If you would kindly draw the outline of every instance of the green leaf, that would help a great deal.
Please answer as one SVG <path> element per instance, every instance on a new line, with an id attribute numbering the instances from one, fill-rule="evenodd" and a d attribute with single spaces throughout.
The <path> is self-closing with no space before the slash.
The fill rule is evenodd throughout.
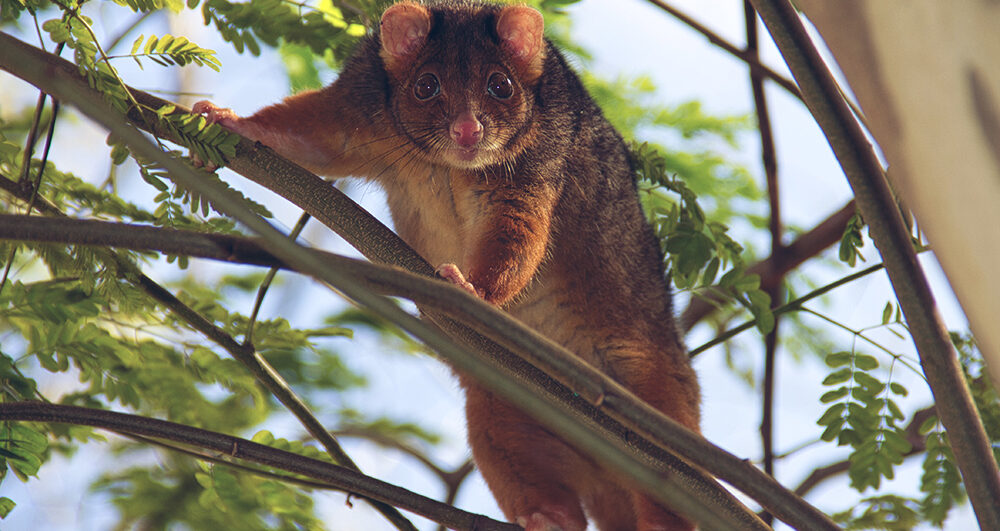
<path id="1" fill-rule="evenodd" d="M 843 422 L 843 414 L 846 409 L 846 403 L 838 403 L 828 408 L 816 423 L 820 425 L 828 425 L 836 421 Z"/>
<path id="2" fill-rule="evenodd" d="M 901 461 L 901 456 L 907 453 L 912 449 L 912 445 L 906 440 L 905 435 L 897 431 L 889 431 L 884 433 L 885 443 L 897 453 L 900 457 L 900 463 Z"/>
<path id="3" fill-rule="evenodd" d="M 14 501 L 9 498 L 5 497 L 0 497 L 0 519 L 6 518 L 15 507 L 16 505 Z"/>
<path id="4" fill-rule="evenodd" d="M 919 433 L 926 435 L 931 432 L 938 424 L 938 420 L 936 416 L 932 415 L 920 424 Z"/>
<path id="5" fill-rule="evenodd" d="M 849 391 L 845 385 L 836 389 L 823 394 L 820 398 L 821 403 L 829 403 L 838 400 L 847 396 Z"/>
<path id="6" fill-rule="evenodd" d="M 864 372 L 854 371 L 853 376 L 855 381 L 865 388 L 866 391 L 870 391 L 874 393 L 881 392 L 885 387 L 884 383 Z"/>
<path id="7" fill-rule="evenodd" d="M 831 442 L 837 439 L 842 434 L 843 424 L 845 423 L 841 420 L 837 422 L 832 422 L 828 424 L 826 428 L 820 436 L 821 440 L 828 442 Z"/>
<path id="8" fill-rule="evenodd" d="M 878 368 L 879 364 L 876 358 L 868 355 L 860 354 L 860 353 L 855 355 L 854 362 L 857 368 L 864 371 L 869 371 Z"/>
<path id="9" fill-rule="evenodd" d="M 8 456 L 6 464 L 21 478 L 36 476 L 48 446 L 48 441 L 45 435 L 23 424 L 6 422 L 0 425 L 0 445 Z"/>
<path id="10" fill-rule="evenodd" d="M 845 368 L 834 372 L 830 374 L 823 380 L 822 384 L 827 386 L 834 385 L 846 382 L 851 379 L 852 373 L 851 369 Z"/>
<path id="11" fill-rule="evenodd" d="M 775 319 L 772 311 L 770 307 L 771 303 L 771 299 L 768 294 L 760 290 L 754 290 L 746 294 L 750 304 L 751 313 L 757 318 L 757 326 L 762 334 L 768 334 L 774 329 L 775 323 Z"/>
<path id="12" fill-rule="evenodd" d="M 707 286 L 711 285 L 714 281 L 718 273 L 721 263 L 717 255 L 710 260 L 703 273 L 702 278 L 702 285 Z"/>
<path id="13" fill-rule="evenodd" d="M 891 302 L 887 302 L 882 314 L 882 319 L 881 324 L 885 325 L 889 323 L 892 317 L 893 311 L 893 306 Z"/>
<path id="14" fill-rule="evenodd" d="M 850 352 L 842 351 L 840 352 L 832 353 L 827 355 L 824 360 L 827 365 L 832 368 L 849 365 L 853 356 Z"/>
<path id="15" fill-rule="evenodd" d="M 266 430 L 261 430 L 254 434 L 251 440 L 254 442 L 265 445 L 273 445 L 275 441 L 275 437 L 270 431 Z"/>
<path id="16" fill-rule="evenodd" d="M 145 37 L 141 33 L 133 42 L 130 53 L 130 55 L 135 55 L 139 49 Z"/>
<path id="17" fill-rule="evenodd" d="M 759 289 L 760 285 L 760 276 L 756 274 L 746 274 L 739 278 L 733 286 L 734 289 L 740 292 L 752 292 Z"/>
<path id="18" fill-rule="evenodd" d="M 891 414 L 892 418 L 898 420 L 902 420 L 905 416 L 893 400 L 887 399 L 886 398 L 885 403 Z"/>

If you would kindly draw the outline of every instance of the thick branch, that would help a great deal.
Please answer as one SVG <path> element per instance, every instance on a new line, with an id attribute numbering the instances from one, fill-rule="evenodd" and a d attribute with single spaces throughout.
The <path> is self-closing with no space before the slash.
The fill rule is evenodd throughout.
<path id="1" fill-rule="evenodd" d="M 23 53 L 38 61 L 55 62 L 51 57 L 38 57 L 36 52 L 0 34 L 0 42 L 20 48 L 11 54 L 0 53 L 0 62 L 21 66 L 29 79 L 81 107 L 86 113 L 108 125 L 141 156 L 160 162 L 178 181 L 212 199 L 217 207 L 263 235 L 269 250 L 285 262 L 337 287 L 347 296 L 412 333 L 440 353 L 457 368 L 486 385 L 518 407 L 536 415 L 582 450 L 631 479 L 662 501 L 691 511 L 707 527 L 755 527 L 761 524 L 732 502 L 732 497 L 709 482 L 689 479 L 699 475 L 661 450 L 661 446 L 673 448 L 693 461 L 692 448 L 709 448 L 716 458 L 697 463 L 707 469 L 721 469 L 729 480 L 795 526 L 819 529 L 834 527 L 823 514 L 794 497 L 751 465 L 718 449 L 640 401 L 603 374 L 586 374 L 593 369 L 581 364 L 571 354 L 549 342 L 533 358 L 544 357 L 548 368 L 554 365 L 575 366 L 578 375 L 593 376 L 582 383 L 599 382 L 601 412 L 582 402 L 574 392 L 556 384 L 526 361 L 492 347 L 481 338 L 446 323 L 467 344 L 477 345 L 473 350 L 465 350 L 389 302 L 368 293 L 348 274 L 330 269 L 247 211 L 240 201 L 230 197 L 210 183 L 200 182 L 187 166 L 167 157 L 129 129 L 120 127 L 110 112 L 95 103 L 86 86 L 78 82 L 75 74 L 54 63 L 40 76 L 36 65 L 18 56 Z M 295 186 L 304 186 L 312 178 L 316 183 L 303 195 L 335 189 L 300 169 L 276 157 L 268 150 L 243 142 L 237 150 L 266 163 L 270 170 L 280 166 L 281 183 L 271 187 L 284 193 L 287 174 L 304 175 Z M 635 441 L 642 453 L 672 464 L 675 473 L 667 474 L 634 455 L 635 445 L 626 450 L 618 443 L 630 433 L 619 421 L 659 444 L 653 445 L 640 439 Z M 685 488 L 699 491 L 697 500 L 684 491 L 676 491 L 678 471 L 685 477 Z M 249 159 L 238 155 L 233 166 L 253 167 Z M 309 212 L 319 219 L 329 204 L 323 204 L 317 212 Z M 348 240 L 363 241 L 364 236 L 349 235 Z M 252 168 L 256 177 L 267 173 L 259 168 Z M 524 337 L 533 337 L 531 332 L 521 327 Z M 703 503 L 716 507 L 705 513 Z M 600 428 L 595 434 L 594 420 Z"/>
<path id="2" fill-rule="evenodd" d="M 73 406 L 49 404 L 37 402 L 0 403 L 0 419 L 7 421 L 30 421 L 63 423 L 96 427 L 122 433 L 167 440 L 214 451 L 232 458 L 248 461 L 313 478 L 350 493 L 354 493 L 408 510 L 457 529 L 475 530 L 484 529 L 503 531 L 520 530 L 520 526 L 496 521 L 481 515 L 469 513 L 394 485 L 377 480 L 354 470 L 263 445 L 247 440 L 180 424 L 129 414 Z"/>
<path id="3" fill-rule="evenodd" d="M 981 527 L 985 529 L 1000 529 L 1000 474 L 988 439 L 960 370 L 955 352 L 939 314 L 928 282 L 917 259 L 908 230 L 889 188 L 880 164 L 867 138 L 849 109 L 834 79 L 814 46 L 793 6 L 786 0 L 751 0 L 770 32 L 802 91 L 804 100 L 823 131 L 847 177 L 874 242 L 881 254 L 891 283 L 903 312 L 933 394 L 941 421 L 948 433 L 954 454 Z"/>

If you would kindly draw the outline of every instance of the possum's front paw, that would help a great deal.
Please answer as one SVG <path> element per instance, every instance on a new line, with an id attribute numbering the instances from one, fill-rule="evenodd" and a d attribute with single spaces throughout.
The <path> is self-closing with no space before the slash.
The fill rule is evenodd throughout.
<path id="1" fill-rule="evenodd" d="M 218 107 L 210 101 L 204 100 L 194 104 L 192 108 L 192 114 L 202 114 L 209 123 L 215 123 L 230 131 L 246 136 L 239 125 L 240 118 L 232 109 Z M 213 171 L 219 166 L 209 160 L 202 160 L 192 149 L 191 156 L 192 162 L 195 167 L 204 167 L 206 170 Z"/>
<path id="2" fill-rule="evenodd" d="M 446 263 L 439 266 L 436 271 L 437 275 L 442 278 L 461 288 L 474 296 L 482 297 L 482 293 L 477 290 L 474 285 L 467 280 L 457 265 L 450 263 Z"/>
<path id="3" fill-rule="evenodd" d="M 217 123 L 227 129 L 239 132 L 237 124 L 240 118 L 232 109 L 218 107 L 210 101 L 203 100 L 196 103 L 192 106 L 192 113 L 204 115 L 209 123 Z"/>
<path id="4" fill-rule="evenodd" d="M 582 527 L 576 522 L 566 517 L 556 519 L 561 520 L 567 520 L 564 522 L 558 522 L 542 512 L 535 512 L 528 516 L 524 516 L 516 518 L 516 523 L 524 527 L 525 531 L 584 531 L 586 524 L 584 521 Z"/>

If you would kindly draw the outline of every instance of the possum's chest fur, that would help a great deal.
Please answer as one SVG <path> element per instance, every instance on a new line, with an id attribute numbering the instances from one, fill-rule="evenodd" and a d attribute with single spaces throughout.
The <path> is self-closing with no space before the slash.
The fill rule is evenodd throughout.
<path id="1" fill-rule="evenodd" d="M 433 266 L 453 262 L 466 271 L 471 256 L 476 250 L 471 247 L 483 225 L 487 222 L 483 196 L 472 183 L 472 177 L 462 171 L 428 165 L 409 169 L 404 174 L 386 175 L 380 180 L 385 186 L 389 206 L 398 234 Z M 604 365 L 598 357 L 599 346 L 594 343 L 595 335 L 590 333 L 585 308 L 579 308 L 567 295 L 568 287 L 560 267 L 543 261 L 533 281 L 504 310 L 532 328 L 562 345 L 595 366 Z"/>
<path id="2" fill-rule="evenodd" d="M 462 184 L 470 179 L 461 171 L 428 164 L 416 164 L 402 172 L 397 172 L 391 167 L 380 180 L 384 185 L 390 210 L 398 234 L 426 260 L 435 267 L 443 263 L 454 263 L 465 271 L 469 255 L 475 250 L 470 248 L 474 239 L 477 222 L 481 222 L 483 215 L 483 207 L 469 187 Z"/>

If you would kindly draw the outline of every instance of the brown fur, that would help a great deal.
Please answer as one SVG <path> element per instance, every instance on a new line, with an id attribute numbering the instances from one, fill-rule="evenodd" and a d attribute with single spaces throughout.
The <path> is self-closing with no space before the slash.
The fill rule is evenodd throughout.
<path id="1" fill-rule="evenodd" d="M 627 148 L 555 48 L 541 37 L 541 17 L 527 8 L 452 2 L 430 5 L 396 4 L 383 17 L 382 34 L 364 39 L 336 82 L 321 90 L 297 95 L 243 119 L 205 102 L 195 107 L 229 128 L 260 141 L 317 173 L 335 177 L 354 175 L 375 180 L 384 187 L 399 235 L 433 264 L 456 264 L 478 293 L 610 375 L 651 404 L 695 431 L 699 425 L 699 389 L 676 329 L 658 244 L 641 211 Z M 533 420 L 466 377 L 460 377 L 466 390 L 469 439 L 476 462 L 506 516 L 532 529 L 585 529 L 584 509 L 601 530 L 691 528 L 688 523 L 627 488 Z M 475 154 L 461 154 L 449 132 L 470 115 L 483 126 Z M 510 77 L 514 91 L 508 99 L 492 97 L 484 86 L 495 71 Z M 440 83 L 440 94 L 419 101 L 412 87 L 420 74 L 432 73 Z"/>

